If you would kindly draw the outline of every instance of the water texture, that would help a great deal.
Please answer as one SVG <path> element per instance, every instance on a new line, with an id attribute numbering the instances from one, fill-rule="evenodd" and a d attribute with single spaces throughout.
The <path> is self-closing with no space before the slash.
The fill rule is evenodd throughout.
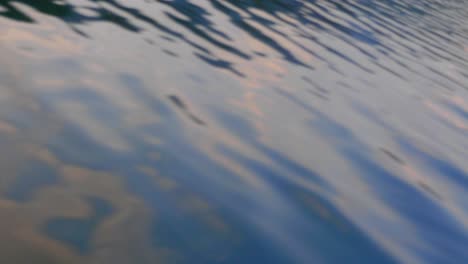
<path id="1" fill-rule="evenodd" d="M 468 263 L 468 1 L 461 0 L 143 0 L 0 0 L 0 263 L 330 263 Z"/>

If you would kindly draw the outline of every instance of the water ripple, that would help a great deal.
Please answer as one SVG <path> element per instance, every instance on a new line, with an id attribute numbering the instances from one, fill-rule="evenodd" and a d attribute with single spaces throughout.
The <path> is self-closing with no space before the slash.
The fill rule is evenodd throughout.
<path id="1" fill-rule="evenodd" d="M 0 0 L 0 143 L 2 147 L 0 193 L 2 252 L 0 262 L 20 263 L 312 263 L 465 263 L 468 259 L 465 248 L 468 243 L 468 165 L 468 73 L 468 4 L 462 0 L 382 0 L 238 0 L 226 1 L 162 0 L 154 1 L 92 0 L 24 1 Z"/>

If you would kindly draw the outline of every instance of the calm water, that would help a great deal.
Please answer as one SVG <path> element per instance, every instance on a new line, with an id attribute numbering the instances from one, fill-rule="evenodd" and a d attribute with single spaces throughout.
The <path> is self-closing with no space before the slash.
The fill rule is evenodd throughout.
<path id="1" fill-rule="evenodd" d="M 460 0 L 149 0 L 0 0 L 0 263 L 304 263 L 468 263 L 468 1 Z"/>

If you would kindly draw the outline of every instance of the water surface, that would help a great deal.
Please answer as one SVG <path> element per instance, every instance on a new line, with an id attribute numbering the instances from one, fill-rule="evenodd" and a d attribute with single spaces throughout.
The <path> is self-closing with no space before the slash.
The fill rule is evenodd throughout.
<path id="1" fill-rule="evenodd" d="M 70 0 L 64 1 L 0 0 L 0 142 L 1 146 L 0 217 L 0 263 L 382 263 L 467 263 L 468 255 L 468 2 L 461 0 L 269 0 L 159 0 Z"/>

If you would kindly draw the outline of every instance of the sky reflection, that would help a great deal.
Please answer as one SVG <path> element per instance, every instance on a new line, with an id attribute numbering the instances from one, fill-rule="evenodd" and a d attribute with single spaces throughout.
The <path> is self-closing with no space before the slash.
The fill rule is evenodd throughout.
<path id="1" fill-rule="evenodd" d="M 464 1 L 363 1 L 359 0 L 331 1 L 217 1 L 123 1 L 119 0 L 27 1 L 0 0 L 0 143 L 2 147 L 0 166 L 4 174 L 0 183 L 1 247 L 0 261 L 16 263 L 299 263 L 462 263 L 468 258 L 464 245 L 468 244 L 468 209 L 466 205 L 468 179 L 467 100 L 468 39 L 466 22 L 468 7 Z"/>

